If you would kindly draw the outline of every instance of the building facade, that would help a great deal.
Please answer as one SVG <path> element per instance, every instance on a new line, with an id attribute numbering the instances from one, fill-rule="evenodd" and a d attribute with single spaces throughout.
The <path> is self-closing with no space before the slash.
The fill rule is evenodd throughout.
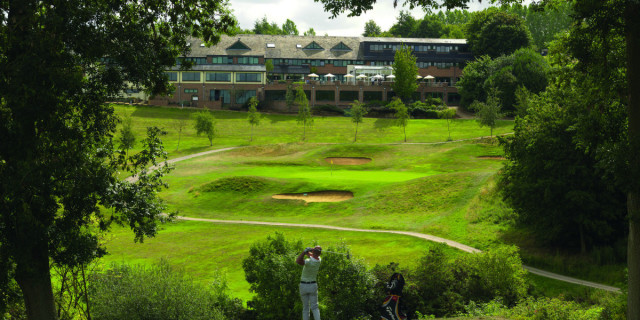
<path id="1" fill-rule="evenodd" d="M 191 56 L 179 58 L 175 66 L 166 73 L 169 80 L 177 89 L 171 97 L 152 97 L 148 103 L 162 105 L 187 105 L 215 109 L 241 106 L 254 96 L 271 108 L 285 111 L 285 96 L 287 88 L 294 82 L 303 85 L 311 104 L 334 104 L 338 106 L 346 106 L 356 100 L 366 102 L 374 100 L 388 101 L 395 95 L 391 85 L 393 79 L 391 66 L 394 59 L 395 51 L 403 46 L 409 46 L 416 57 L 419 70 L 418 88 L 414 97 L 422 100 L 431 96 L 442 98 L 448 105 L 456 105 L 459 99 L 455 85 L 466 62 L 473 58 L 464 39 L 425 39 L 315 36 L 238 35 L 234 36 L 223 36 L 218 44 L 208 48 L 200 40 L 191 39 Z M 187 60 L 194 64 L 188 71 L 180 67 Z"/>

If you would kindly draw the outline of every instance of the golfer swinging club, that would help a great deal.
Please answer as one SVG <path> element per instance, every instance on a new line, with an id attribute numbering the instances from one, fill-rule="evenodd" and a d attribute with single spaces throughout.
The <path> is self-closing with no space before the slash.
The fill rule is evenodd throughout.
<path id="1" fill-rule="evenodd" d="M 321 259 L 320 256 L 323 249 L 319 246 L 312 248 L 306 248 L 296 259 L 297 264 L 304 266 L 299 287 L 303 306 L 303 320 L 307 320 L 310 319 L 310 311 L 313 315 L 315 320 L 320 320 L 320 312 L 318 306 L 318 288 L 316 280 L 318 271 L 321 263 Z M 304 259 L 304 255 L 309 255 L 309 259 Z"/>

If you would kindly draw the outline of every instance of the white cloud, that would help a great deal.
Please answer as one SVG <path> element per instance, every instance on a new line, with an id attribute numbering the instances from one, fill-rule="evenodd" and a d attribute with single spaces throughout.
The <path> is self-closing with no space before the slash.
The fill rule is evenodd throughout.
<path id="1" fill-rule="evenodd" d="M 296 23 L 298 30 L 301 34 L 313 27 L 317 35 L 346 36 L 360 36 L 364 30 L 364 26 L 367 21 L 373 20 L 384 30 L 388 30 L 395 22 L 401 10 L 408 10 L 408 8 L 401 7 L 393 8 L 393 0 L 378 0 L 373 9 L 358 17 L 347 18 L 347 14 L 342 14 L 334 19 L 330 19 L 330 14 L 324 11 L 322 4 L 311 0 L 233 0 L 229 3 L 243 29 L 252 29 L 255 21 L 265 16 L 271 22 L 282 25 L 288 18 Z M 490 6 L 490 2 L 486 0 L 481 3 L 474 1 L 469 2 L 470 10 L 474 11 L 483 9 Z M 415 9 L 410 12 L 415 18 L 423 18 L 424 12 L 420 9 Z M 525 0 L 526 4 L 531 0 Z"/>

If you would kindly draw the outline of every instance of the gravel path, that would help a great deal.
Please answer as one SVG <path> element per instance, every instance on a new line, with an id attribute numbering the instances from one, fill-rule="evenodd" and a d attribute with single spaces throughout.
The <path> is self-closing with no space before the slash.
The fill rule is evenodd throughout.
<path id="1" fill-rule="evenodd" d="M 396 234 L 410 236 L 430 241 L 442 243 L 466 252 L 473 253 L 479 253 L 481 250 L 450 240 L 426 234 L 406 231 L 384 230 L 361 229 L 321 225 L 282 223 L 254 221 L 234 220 L 225 220 L 207 219 L 184 217 L 177 217 L 177 219 L 184 220 L 217 223 L 242 224 L 293 227 L 318 228 L 343 231 Z M 619 288 L 583 280 L 561 275 L 524 265 L 524 269 L 533 274 L 561 281 L 580 285 L 604 290 L 617 293 L 621 292 Z M 170 164 L 201 156 L 231 150 L 239 147 L 227 147 L 229 148 L 216 149 L 172 159 L 166 161 Z M 128 177 L 127 181 L 135 182 L 137 177 Z"/>

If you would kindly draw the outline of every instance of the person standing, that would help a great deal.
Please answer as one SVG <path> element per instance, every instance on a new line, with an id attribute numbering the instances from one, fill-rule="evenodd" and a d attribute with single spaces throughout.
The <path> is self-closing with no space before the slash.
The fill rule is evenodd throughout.
<path id="1" fill-rule="evenodd" d="M 320 314 L 318 304 L 318 296 L 317 275 L 321 262 L 320 256 L 323 249 L 319 246 L 312 248 L 306 248 L 296 259 L 296 264 L 303 266 L 303 269 L 299 288 L 303 306 L 303 320 L 310 320 L 310 313 L 312 313 L 315 320 L 320 320 Z M 304 259 L 304 255 L 308 255 L 309 259 Z"/>

